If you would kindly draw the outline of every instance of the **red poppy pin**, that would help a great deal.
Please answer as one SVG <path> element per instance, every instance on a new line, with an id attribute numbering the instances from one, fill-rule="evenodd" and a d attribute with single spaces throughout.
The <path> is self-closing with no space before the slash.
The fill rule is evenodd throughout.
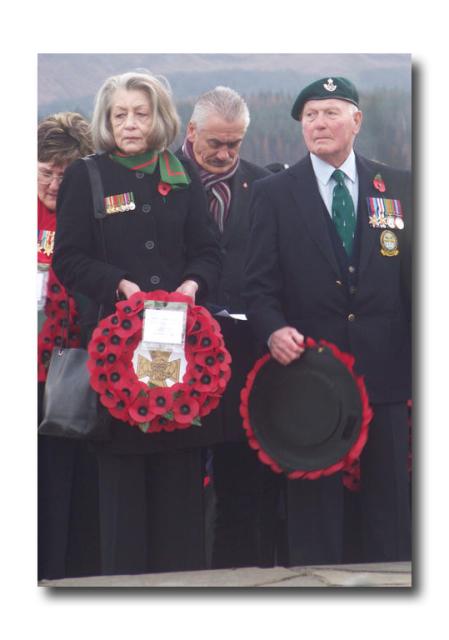
<path id="1" fill-rule="evenodd" d="M 373 184 L 376 189 L 381 192 L 385 192 L 386 188 L 385 184 L 382 177 L 380 173 L 377 173 L 373 180 Z"/>
<path id="2" fill-rule="evenodd" d="M 165 197 L 171 190 L 172 189 L 171 185 L 162 181 L 160 181 L 158 185 L 158 191 L 161 195 Z"/>

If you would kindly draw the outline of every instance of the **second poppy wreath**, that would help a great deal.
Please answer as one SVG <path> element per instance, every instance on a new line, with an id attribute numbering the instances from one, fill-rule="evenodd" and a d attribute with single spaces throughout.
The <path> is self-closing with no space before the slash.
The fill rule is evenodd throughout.
<path id="1" fill-rule="evenodd" d="M 118 302 L 114 313 L 100 321 L 93 333 L 88 346 L 90 379 L 91 386 L 99 395 L 100 402 L 106 407 L 112 416 L 140 429 L 147 434 L 186 428 L 200 424 L 200 419 L 216 408 L 231 376 L 231 357 L 225 347 L 219 324 L 204 307 L 193 304 L 191 298 L 180 293 L 160 291 L 137 292 L 127 300 Z M 182 380 L 169 386 L 155 386 L 139 379 L 133 365 L 133 356 L 142 339 L 145 304 L 148 300 L 162 302 L 181 302 L 187 304 L 187 314 L 185 348 L 186 369 Z"/>

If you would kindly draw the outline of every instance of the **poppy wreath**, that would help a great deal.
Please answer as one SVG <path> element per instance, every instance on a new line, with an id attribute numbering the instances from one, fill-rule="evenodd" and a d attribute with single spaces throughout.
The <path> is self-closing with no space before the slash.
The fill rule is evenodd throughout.
<path id="1" fill-rule="evenodd" d="M 50 267 L 46 299 L 44 310 L 46 317 L 38 336 L 38 381 L 42 382 L 46 380 L 48 369 L 53 348 L 61 346 L 66 336 L 66 346 L 70 348 L 80 347 L 80 328 L 78 315 L 73 298 L 69 296 L 67 292 Z"/>
<path id="2" fill-rule="evenodd" d="M 317 342 L 311 338 L 307 338 L 305 342 L 306 349 L 321 346 L 329 348 L 334 356 L 344 364 L 354 379 L 358 388 L 362 404 L 362 420 L 359 435 L 352 447 L 342 459 L 327 468 L 310 471 L 296 470 L 286 474 L 289 479 L 307 479 L 312 480 L 331 475 L 339 471 L 343 471 L 343 483 L 349 490 L 357 490 L 359 481 L 358 466 L 358 460 L 368 438 L 368 426 L 373 414 L 370 406 L 366 389 L 363 379 L 355 375 L 353 370 L 354 364 L 354 358 L 350 355 L 339 350 L 334 344 L 321 340 Z M 240 412 L 243 419 L 243 425 L 250 447 L 256 450 L 259 459 L 276 473 L 284 473 L 280 466 L 262 448 L 256 438 L 249 419 L 249 399 L 256 375 L 271 357 L 269 353 L 258 360 L 248 375 L 245 386 L 241 392 Z"/>
<path id="3" fill-rule="evenodd" d="M 219 324 L 206 309 L 193 303 L 191 298 L 180 293 L 158 290 L 150 292 L 137 292 L 128 299 L 117 303 L 115 313 L 100 321 L 93 333 L 88 346 L 90 379 L 91 386 L 99 394 L 100 400 L 112 416 L 139 428 L 147 434 L 187 428 L 193 424 L 199 424 L 199 418 L 207 415 L 217 406 L 231 376 L 230 362 L 231 358 L 225 347 Z M 169 387 L 161 387 L 144 383 L 138 379 L 132 364 L 134 351 L 141 341 L 145 300 L 187 303 L 187 317 L 185 351 L 187 366 L 182 382 L 176 383 Z"/>

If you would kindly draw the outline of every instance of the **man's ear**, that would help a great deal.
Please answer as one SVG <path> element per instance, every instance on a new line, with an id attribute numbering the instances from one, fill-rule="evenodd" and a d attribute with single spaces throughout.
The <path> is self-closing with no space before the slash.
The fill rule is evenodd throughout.
<path id="1" fill-rule="evenodd" d="M 358 134 L 362 125 L 363 115 L 361 111 L 358 111 L 354 113 L 355 130 L 355 134 Z"/>
<path id="2" fill-rule="evenodd" d="M 195 141 L 196 133 L 196 124 L 190 121 L 188 124 L 187 129 L 186 136 L 188 140 L 192 143 Z"/>

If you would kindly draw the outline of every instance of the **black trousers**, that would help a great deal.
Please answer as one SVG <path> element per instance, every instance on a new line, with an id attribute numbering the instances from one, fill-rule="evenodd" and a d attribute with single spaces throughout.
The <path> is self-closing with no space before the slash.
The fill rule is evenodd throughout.
<path id="1" fill-rule="evenodd" d="M 361 457 L 361 492 L 350 496 L 343 488 L 340 474 L 312 481 L 300 480 L 286 481 L 287 564 L 337 564 L 341 562 L 388 562 L 409 560 L 411 556 L 411 529 L 409 479 L 407 464 L 409 440 L 408 413 L 405 403 L 373 405 L 374 416 L 370 426 L 369 436 Z"/>
<path id="2" fill-rule="evenodd" d="M 286 529 L 286 562 L 287 566 L 293 566 L 341 563 L 343 558 L 343 486 L 340 472 L 331 476 L 313 480 L 285 480 Z"/>
<path id="3" fill-rule="evenodd" d="M 361 456 L 361 489 L 360 496 L 362 561 L 369 562 L 403 561 L 411 559 L 411 522 L 408 466 L 409 432 L 407 407 L 405 403 L 373 405 L 374 416 L 370 426 L 369 438 Z"/>
<path id="4" fill-rule="evenodd" d="M 105 453 L 98 453 L 102 575 L 135 573 L 196 570 L 205 569 L 204 515 L 203 492 L 202 453 L 200 448 L 142 455 L 120 455 Z"/>
<path id="5" fill-rule="evenodd" d="M 215 518 L 213 534 L 212 568 L 221 568 L 251 566 L 273 566 L 277 521 L 272 515 L 276 510 L 276 505 L 278 488 L 270 470 L 258 460 L 257 455 L 246 442 L 230 442 L 217 445 L 213 448 L 213 482 L 215 493 Z"/>
<path id="6" fill-rule="evenodd" d="M 37 448 L 38 462 L 38 579 L 55 579 L 81 576 L 96 575 L 100 572 L 98 495 L 98 479 L 96 458 L 86 442 L 46 436 L 38 436 Z M 44 384 L 38 383 L 38 424 L 42 419 Z"/>
<path id="7" fill-rule="evenodd" d="M 94 454 L 88 450 L 88 444 L 62 438 L 38 436 L 38 579 L 55 579 L 98 574 L 100 569 L 99 554 L 98 481 L 96 460 Z"/>
<path id="8" fill-rule="evenodd" d="M 318 564 L 338 564 L 342 562 L 381 562 L 411 560 L 410 482 L 407 463 L 409 442 L 408 411 L 405 403 L 373 405 L 374 416 L 370 426 L 369 437 L 361 456 L 361 493 L 353 494 L 344 489 L 340 473 L 317 480 L 291 480 L 271 474 L 271 479 L 265 475 L 265 495 L 269 494 L 266 486 L 271 484 L 271 491 L 278 494 L 274 500 L 262 502 L 262 507 L 265 511 L 264 520 L 258 523 L 270 533 L 260 538 L 266 540 L 272 536 L 272 522 L 278 520 L 276 540 L 276 563 L 288 566 Z"/>

